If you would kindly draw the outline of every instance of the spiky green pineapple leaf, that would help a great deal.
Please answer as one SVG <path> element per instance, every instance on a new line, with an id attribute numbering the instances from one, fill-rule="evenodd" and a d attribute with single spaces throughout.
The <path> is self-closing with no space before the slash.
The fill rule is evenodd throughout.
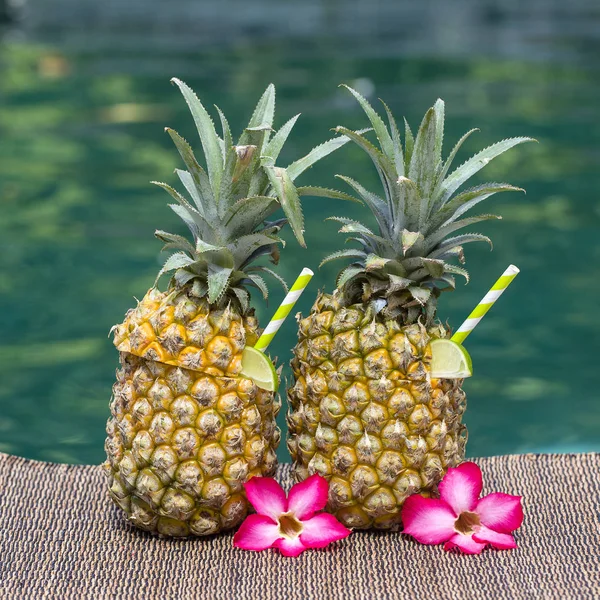
<path id="1" fill-rule="evenodd" d="M 291 227 L 294 234 L 301 246 L 306 247 L 303 233 L 304 231 L 304 221 L 300 199 L 290 176 L 286 169 L 275 167 L 265 167 L 268 177 Z"/>
<path id="2" fill-rule="evenodd" d="M 443 261 L 430 258 L 423 258 L 423 267 L 430 277 L 437 278 L 442 276 L 444 272 L 445 268 Z"/>
<path id="3" fill-rule="evenodd" d="M 469 233 L 445 239 L 445 240 L 438 245 L 435 251 L 429 254 L 428 258 L 440 258 L 446 254 L 451 248 L 460 247 L 467 243 L 480 242 L 487 242 L 493 250 L 493 245 L 491 240 L 489 237 L 482 234 L 474 233 Z"/>
<path id="4" fill-rule="evenodd" d="M 491 161 L 516 145 L 527 142 L 536 141 L 532 138 L 526 137 L 516 137 L 503 140 L 492 145 L 479 152 L 465 162 L 451 173 L 442 183 L 440 188 L 442 205 L 464 183 Z"/>
<path id="5" fill-rule="evenodd" d="M 248 146 L 254 146 L 256 149 L 256 154 L 255 159 L 252 164 L 260 162 L 260 157 L 273 129 L 265 126 L 264 127 L 250 128 L 244 129 L 247 136 Z M 238 143 L 237 148 L 243 147 L 244 146 Z"/>
<path id="6" fill-rule="evenodd" d="M 239 158 L 236 147 L 231 146 L 226 153 L 223 170 L 223 174 L 217 197 L 217 218 L 220 223 L 233 202 L 235 204 L 235 198 L 233 193 L 233 189 L 235 185 L 234 174 L 237 166 L 239 162 Z"/>
<path id="7" fill-rule="evenodd" d="M 401 242 L 403 254 L 406 255 L 409 250 L 416 246 L 418 250 L 424 241 L 423 234 L 419 232 L 415 232 L 404 229 L 401 234 Z"/>
<path id="8" fill-rule="evenodd" d="M 423 256 L 417 256 L 413 257 L 407 258 L 401 261 L 402 266 L 409 272 L 410 272 L 423 267 L 423 262 L 426 258 Z"/>
<path id="9" fill-rule="evenodd" d="M 300 175 L 320 160 L 330 154 L 350 141 L 348 137 L 344 136 L 338 136 L 327 141 L 313 148 L 308 154 L 301 158 L 290 164 L 286 169 L 291 180 L 293 181 Z M 369 130 L 361 130 L 357 133 L 362 133 Z"/>
<path id="10" fill-rule="evenodd" d="M 390 232 L 390 227 L 391 215 L 390 210 L 385 200 L 379 196 L 367 190 L 358 182 L 352 178 L 340 175 L 335 175 L 340 179 L 346 183 L 358 193 L 364 203 L 368 206 L 375 217 L 379 226 L 382 231 Z"/>
<path id="11" fill-rule="evenodd" d="M 271 269 L 262 265 L 251 267 L 246 272 L 263 272 L 268 274 L 279 282 L 282 286 L 286 294 L 289 290 L 288 286 L 285 280 L 277 273 Z"/>
<path id="12" fill-rule="evenodd" d="M 407 276 L 407 271 L 401 263 L 398 260 L 388 259 L 385 265 L 385 273 L 390 275 L 394 275 L 403 278 Z"/>
<path id="13" fill-rule="evenodd" d="M 245 257 L 250 255 L 256 250 L 262 247 L 269 246 L 273 244 L 284 244 L 283 240 L 279 237 L 273 234 L 267 234 L 262 232 L 258 232 L 241 236 L 236 240 L 229 244 L 229 248 L 232 253 L 237 264 L 241 264 Z"/>
<path id="14" fill-rule="evenodd" d="M 261 257 L 266 256 L 270 256 L 272 264 L 277 264 L 279 255 L 279 248 L 277 244 L 273 244 L 269 246 L 264 246 L 255 250 L 240 266 L 241 269 L 246 269 L 254 261 Z"/>
<path id="15" fill-rule="evenodd" d="M 431 220 L 430 225 L 427 229 L 431 231 L 455 220 L 476 205 L 497 193 L 509 191 L 517 191 L 526 192 L 523 189 L 506 183 L 486 183 L 467 190 L 450 199 Z"/>
<path id="16" fill-rule="evenodd" d="M 391 161 L 395 160 L 394 144 L 386 126 L 381 118 L 366 99 L 358 92 L 349 86 L 343 84 L 339 87 L 344 87 L 353 95 L 365 112 L 379 141 L 382 153 Z"/>
<path id="17" fill-rule="evenodd" d="M 197 214 L 204 220 L 201 214 L 176 190 L 169 185 L 163 182 L 157 181 L 151 181 L 152 184 L 162 188 L 170 194 L 178 203 L 192 214 Z"/>
<path id="18" fill-rule="evenodd" d="M 420 305 L 424 306 L 429 299 L 432 293 L 430 289 L 420 287 L 416 286 L 412 286 L 407 289 L 412 296 Z"/>
<path id="19" fill-rule="evenodd" d="M 431 193 L 434 186 L 438 159 L 436 155 L 436 114 L 434 108 L 430 108 L 425 115 L 421 124 L 415 141 L 408 173 L 409 179 L 415 182 L 421 193 L 421 200 L 419 212 L 419 229 L 421 229 L 426 221 L 429 214 L 429 207 L 431 200 Z"/>
<path id="20" fill-rule="evenodd" d="M 169 256 L 158 273 L 154 283 L 154 287 L 162 275 L 176 269 L 184 268 L 189 266 L 193 264 L 195 260 L 183 252 L 177 252 Z"/>
<path id="21" fill-rule="evenodd" d="M 438 98 L 434 105 L 435 120 L 436 124 L 435 131 L 436 131 L 435 150 L 434 149 L 436 165 L 437 166 L 438 162 L 441 167 L 444 134 L 445 114 L 445 104 L 443 100 Z"/>
<path id="22" fill-rule="evenodd" d="M 153 181 L 152 183 L 166 190 L 178 203 L 177 205 L 168 204 L 169 206 L 184 222 L 195 236 L 200 237 L 206 237 L 210 239 L 214 238 L 214 232 L 203 216 L 178 192 L 166 183 Z"/>
<path id="23" fill-rule="evenodd" d="M 338 277 L 336 281 L 336 286 L 341 289 L 349 280 L 356 276 L 364 273 L 364 267 L 351 264 L 342 270 Z"/>
<path id="24" fill-rule="evenodd" d="M 183 286 L 196 278 L 197 276 L 195 273 L 188 271 L 183 268 L 176 270 L 173 276 L 174 279 L 179 286 Z"/>
<path id="25" fill-rule="evenodd" d="M 168 204 L 169 208 L 183 221 L 190 231 L 194 237 L 202 237 L 202 232 L 196 220 L 192 218 L 191 213 L 182 206 L 174 204 Z"/>
<path id="26" fill-rule="evenodd" d="M 233 268 L 229 267 L 224 267 L 214 263 L 210 262 L 208 264 L 208 275 L 207 279 L 208 287 L 208 302 L 211 304 L 218 302 L 222 297 L 227 289 L 229 281 L 233 271 Z"/>
<path id="27" fill-rule="evenodd" d="M 226 246 L 220 246 L 208 243 L 201 239 L 197 239 L 196 242 L 195 254 L 200 255 L 206 253 L 217 253 L 222 254 L 227 257 L 227 262 L 234 262 L 230 257 L 231 253 Z"/>
<path id="28" fill-rule="evenodd" d="M 466 132 L 458 141 L 454 146 L 450 153 L 446 159 L 440 173 L 438 183 L 438 188 L 445 178 L 459 150 L 472 133 L 479 131 L 477 127 Z"/>
<path id="29" fill-rule="evenodd" d="M 473 217 L 470 217 L 456 221 L 442 227 L 425 238 L 425 247 L 427 253 L 432 250 L 444 239 L 453 232 L 468 226 L 474 224 L 487 220 L 496 219 L 500 220 L 503 217 L 496 215 L 486 214 Z"/>
<path id="30" fill-rule="evenodd" d="M 197 187 L 191 174 L 187 171 L 179 169 L 175 169 L 175 172 L 188 193 L 192 199 L 196 207 L 202 206 L 202 200 Z M 198 212 L 204 216 L 202 210 L 199 209 Z"/>
<path id="31" fill-rule="evenodd" d="M 191 287 L 190 294 L 199 298 L 205 297 L 208 293 L 208 284 L 206 279 L 195 278 Z"/>
<path id="32" fill-rule="evenodd" d="M 388 121 L 391 134 L 393 149 L 393 159 L 396 170 L 398 176 L 404 176 L 405 174 L 404 153 L 400 135 L 396 121 L 391 111 L 386 103 L 380 99 L 387 114 Z"/>
<path id="33" fill-rule="evenodd" d="M 384 249 L 389 250 L 392 246 L 392 242 L 389 240 L 375 234 L 368 228 L 359 222 L 345 217 L 329 217 L 325 220 L 331 220 L 339 222 L 343 224 L 343 227 L 339 229 L 339 233 L 355 233 L 360 235 L 359 242 L 364 245 L 366 244 L 374 250 L 376 250 L 378 243 Z M 349 238 L 353 240 L 357 238 Z"/>
<path id="34" fill-rule="evenodd" d="M 194 92 L 182 81 L 177 78 L 170 79 L 181 91 L 187 103 L 195 122 L 206 159 L 208 174 L 214 194 L 218 194 L 223 166 L 223 162 L 219 137 L 216 132 L 212 119 Z"/>
<path id="35" fill-rule="evenodd" d="M 248 291 L 241 287 L 232 287 L 231 290 L 235 295 L 240 305 L 242 313 L 246 313 L 250 306 L 250 295 Z"/>
<path id="36" fill-rule="evenodd" d="M 404 119 L 405 129 L 405 146 L 404 150 L 405 172 L 408 173 L 410 166 L 415 142 L 413 134 L 411 129 L 405 117 Z"/>
<path id="37" fill-rule="evenodd" d="M 286 122 L 275 134 L 265 147 L 261 159 L 262 165 L 274 166 L 279 155 L 300 114 L 297 114 Z"/>
<path id="38" fill-rule="evenodd" d="M 268 189 L 270 185 L 268 176 L 264 168 L 260 168 L 262 169 L 257 169 L 250 179 L 247 192 L 245 195 L 249 197 L 265 195 L 269 194 L 268 193 Z"/>
<path id="39" fill-rule="evenodd" d="M 234 157 L 233 169 L 231 176 L 231 185 L 230 190 L 233 201 L 237 198 L 261 195 L 266 195 L 266 190 L 264 185 L 259 189 L 253 192 L 252 185 L 256 178 L 261 172 L 259 151 L 256 140 L 256 145 L 248 145 L 244 146 L 238 145 L 233 147 Z M 265 182 L 264 176 L 260 181 Z"/>
<path id="40" fill-rule="evenodd" d="M 425 282 L 421 285 L 428 285 L 443 290 L 449 289 L 454 290 L 456 287 L 456 281 L 454 276 L 446 273 L 436 280 L 428 281 L 430 282 Z M 444 282 L 448 287 L 443 286 Z"/>
<path id="41" fill-rule="evenodd" d="M 376 168 L 382 182 L 384 188 L 388 188 L 390 182 L 394 181 L 397 177 L 394 166 L 390 159 L 386 156 L 362 135 L 357 132 L 353 131 L 342 126 L 335 127 L 336 132 L 340 133 L 349 138 L 360 147 L 368 154 Z"/>
<path id="42" fill-rule="evenodd" d="M 324 219 L 338 222 L 343 224 L 343 227 L 338 231 L 341 233 L 358 233 L 367 235 L 371 237 L 375 235 L 371 230 L 356 220 L 345 217 L 332 216 Z"/>
<path id="43" fill-rule="evenodd" d="M 215 195 L 210 183 L 209 177 L 197 161 L 189 143 L 173 129 L 165 128 L 175 145 L 189 172 L 193 179 L 198 191 L 199 196 L 202 200 L 196 204 L 196 197 L 193 196 L 198 211 L 209 220 L 216 218 L 216 212 Z"/>
<path id="44" fill-rule="evenodd" d="M 455 274 L 463 276 L 466 280 L 465 284 L 470 281 L 470 277 L 468 271 L 462 267 L 452 264 L 446 263 L 445 270 L 446 272 Z"/>
<path id="45" fill-rule="evenodd" d="M 389 286 L 389 292 L 392 293 L 404 290 L 411 286 L 414 283 L 413 280 L 390 273 L 389 278 L 390 283 Z"/>
<path id="46" fill-rule="evenodd" d="M 264 124 L 259 126 L 253 127 L 247 127 L 246 126 L 245 131 L 250 133 L 250 134 L 254 133 L 273 132 L 274 130 L 270 125 Z"/>
<path id="47" fill-rule="evenodd" d="M 364 262 L 366 272 L 375 271 L 384 269 L 391 259 L 382 257 L 375 254 L 368 254 Z"/>
<path id="48" fill-rule="evenodd" d="M 458 258 L 459 262 L 464 263 L 464 251 L 463 246 L 456 246 L 448 247 L 443 251 L 438 253 L 437 250 L 430 254 L 429 253 L 429 257 L 438 259 L 447 262 Z"/>
<path id="49" fill-rule="evenodd" d="M 364 259 L 367 255 L 363 250 L 357 249 L 351 248 L 353 249 L 346 249 L 337 251 L 332 253 L 327 256 L 320 262 L 319 267 L 321 267 L 326 264 L 334 260 L 345 258 L 360 258 Z"/>
<path id="50" fill-rule="evenodd" d="M 215 104 L 215 108 L 218 112 L 221 123 L 222 130 L 223 136 L 223 147 L 222 152 L 223 160 L 225 163 L 228 149 L 233 145 L 231 130 L 228 121 L 226 117 L 219 107 Z"/>
<path id="51" fill-rule="evenodd" d="M 246 233 L 249 233 L 249 228 L 253 229 L 255 224 L 261 222 L 278 209 L 279 205 L 274 198 L 266 196 L 255 196 L 242 198 L 229 208 L 223 219 L 226 228 L 229 234 L 230 239 L 234 239 Z"/>
<path id="52" fill-rule="evenodd" d="M 238 145 L 243 145 L 254 144 L 256 139 L 260 140 L 259 147 L 259 154 L 262 154 L 263 148 L 269 139 L 269 134 L 273 127 L 274 114 L 275 108 L 275 88 L 273 84 L 269 84 L 265 91 L 259 100 L 247 127 L 238 141 Z M 252 135 L 258 133 L 260 136 Z"/>
<path id="53" fill-rule="evenodd" d="M 362 204 L 361 200 L 343 192 L 333 189 L 316 186 L 301 186 L 296 188 L 299 196 L 308 196 L 321 197 L 344 200 Z"/>
<path id="54" fill-rule="evenodd" d="M 396 192 L 391 198 L 394 202 L 393 211 L 394 218 L 393 227 L 393 235 L 397 237 L 404 228 L 415 231 L 419 229 L 419 219 L 421 207 L 421 198 L 418 187 L 415 182 L 402 176 L 393 184 Z"/>
<path id="55" fill-rule="evenodd" d="M 256 288 L 262 293 L 264 299 L 267 300 L 269 293 L 266 283 L 263 278 L 259 275 L 255 273 L 250 272 L 246 272 L 246 279 L 244 280 L 246 284 Z"/>
<path id="56" fill-rule="evenodd" d="M 187 239 L 182 236 L 161 230 L 156 230 L 154 234 L 156 238 L 166 243 L 162 250 L 169 248 L 175 248 L 186 252 L 193 255 L 195 248 Z"/>

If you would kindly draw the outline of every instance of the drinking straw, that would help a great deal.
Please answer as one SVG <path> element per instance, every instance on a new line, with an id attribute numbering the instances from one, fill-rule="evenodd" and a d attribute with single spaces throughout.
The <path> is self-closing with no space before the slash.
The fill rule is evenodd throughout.
<path id="1" fill-rule="evenodd" d="M 314 275 L 313 271 L 307 268 L 304 268 L 292 286 L 288 293 L 270 321 L 254 347 L 256 349 L 264 351 L 272 340 L 304 290 Z"/>
<path id="2" fill-rule="evenodd" d="M 510 265 L 492 287 L 451 338 L 451 340 L 461 345 L 471 332 L 509 285 L 520 271 L 516 266 Z"/>

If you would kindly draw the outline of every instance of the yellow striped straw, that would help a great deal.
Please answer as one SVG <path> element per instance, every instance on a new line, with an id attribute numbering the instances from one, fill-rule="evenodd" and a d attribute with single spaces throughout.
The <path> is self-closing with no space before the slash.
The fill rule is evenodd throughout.
<path id="1" fill-rule="evenodd" d="M 510 265 L 492 287 L 451 338 L 451 340 L 461 345 L 471 332 L 509 285 L 520 271 L 516 266 Z"/>
<path id="2" fill-rule="evenodd" d="M 307 268 L 304 268 L 292 286 L 288 293 L 270 321 L 254 347 L 256 349 L 264 352 L 272 340 L 304 290 L 314 275 L 313 271 Z"/>

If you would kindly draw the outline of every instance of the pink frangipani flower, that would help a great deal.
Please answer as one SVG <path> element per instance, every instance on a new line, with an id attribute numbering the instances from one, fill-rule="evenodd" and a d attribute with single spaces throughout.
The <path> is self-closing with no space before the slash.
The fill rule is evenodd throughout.
<path id="1" fill-rule="evenodd" d="M 500 493 L 493 493 L 479 499 L 482 489 L 482 474 L 480 469 L 475 463 L 466 462 L 455 468 L 450 468 L 439 485 L 440 499 L 426 498 L 419 495 L 413 495 L 406 499 L 402 511 L 402 520 L 404 524 L 404 532 L 424 544 L 434 545 L 444 543 L 444 550 L 460 549 L 467 554 L 478 554 L 489 544 L 498 549 L 510 549 L 518 547 L 511 533 L 521 526 L 523 519 L 521 497 Z"/>
<path id="2" fill-rule="evenodd" d="M 278 548 L 283 555 L 295 557 L 308 548 L 320 548 L 348 536 L 351 532 L 339 522 L 333 515 L 325 513 L 315 514 L 325 508 L 328 496 L 328 483 L 322 476 L 315 474 L 292 487 L 287 498 L 285 492 L 275 480 L 270 478 L 254 477 L 245 484 L 246 496 L 258 514 L 249 515 L 234 536 L 234 546 L 246 550 L 259 551 L 271 548 Z"/>

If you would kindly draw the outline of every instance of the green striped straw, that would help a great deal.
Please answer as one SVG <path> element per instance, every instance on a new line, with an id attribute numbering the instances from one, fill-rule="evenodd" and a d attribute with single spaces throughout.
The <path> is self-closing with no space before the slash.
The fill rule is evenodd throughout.
<path id="1" fill-rule="evenodd" d="M 304 290 L 314 275 L 313 271 L 307 268 L 304 268 L 292 286 L 288 293 L 268 324 L 263 333 L 253 348 L 264 352 L 272 340 Z"/>
<path id="2" fill-rule="evenodd" d="M 492 287 L 468 317 L 451 338 L 451 340 L 461 345 L 471 332 L 509 285 L 520 271 L 516 266 L 510 265 Z"/>

